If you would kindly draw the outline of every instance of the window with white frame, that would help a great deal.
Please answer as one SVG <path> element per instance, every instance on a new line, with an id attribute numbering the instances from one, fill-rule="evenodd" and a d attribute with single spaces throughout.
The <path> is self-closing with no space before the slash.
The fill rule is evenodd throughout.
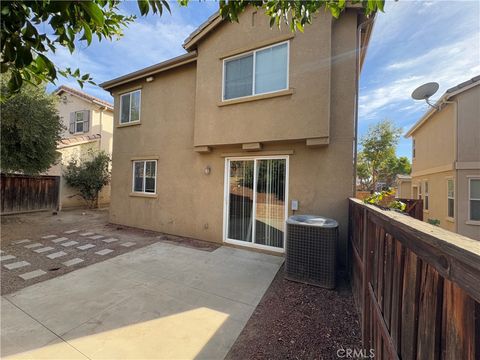
<path id="1" fill-rule="evenodd" d="M 415 158 L 416 150 L 415 138 L 412 138 L 412 158 Z"/>
<path id="2" fill-rule="evenodd" d="M 447 216 L 451 218 L 454 218 L 454 208 L 455 198 L 454 183 L 453 179 L 447 179 Z"/>
<path id="3" fill-rule="evenodd" d="M 469 181 L 469 220 L 476 221 L 480 221 L 480 178 L 470 178 Z"/>
<path id="4" fill-rule="evenodd" d="M 71 112 L 70 114 L 70 118 L 69 131 L 72 135 L 73 134 L 85 133 L 89 131 L 89 123 L 90 111 L 88 110 L 82 110 L 80 111 Z"/>
<path id="5" fill-rule="evenodd" d="M 421 181 L 418 185 L 418 199 L 422 199 L 422 186 Z"/>
<path id="6" fill-rule="evenodd" d="M 140 121 L 141 92 L 141 90 L 137 90 L 124 94 L 120 95 L 120 123 L 122 124 Z"/>
<path id="7" fill-rule="evenodd" d="M 424 210 L 429 210 L 429 185 L 428 181 L 425 181 L 424 184 Z"/>
<path id="8" fill-rule="evenodd" d="M 133 161 L 133 192 L 138 193 L 145 193 L 152 194 L 156 193 L 156 176 L 157 160 L 143 160 L 139 161 Z"/>
<path id="9" fill-rule="evenodd" d="M 277 44 L 259 49 L 224 60 L 223 79 L 223 100 L 227 100 L 237 98 L 279 91 L 284 90 L 288 88 L 288 82 L 289 42 Z"/>

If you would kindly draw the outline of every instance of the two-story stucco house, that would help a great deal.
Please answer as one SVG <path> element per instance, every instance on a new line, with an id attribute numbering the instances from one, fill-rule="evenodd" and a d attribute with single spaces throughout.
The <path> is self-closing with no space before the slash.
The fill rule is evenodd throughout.
<path id="1" fill-rule="evenodd" d="M 437 108 L 432 108 L 407 132 L 406 137 L 412 137 L 412 197 L 417 198 L 422 198 L 424 205 L 424 220 L 438 220 L 441 227 L 474 239 L 480 240 L 480 75 L 447 90 L 436 104 Z"/>
<path id="2" fill-rule="evenodd" d="M 237 23 L 228 23 L 215 14 L 187 38 L 184 44 L 187 54 L 101 84 L 115 99 L 115 118 L 110 222 L 211 241 L 280 252 L 284 250 L 285 218 L 293 213 L 313 213 L 337 219 L 340 223 L 341 251 L 344 257 L 346 245 L 348 200 L 354 191 L 355 106 L 358 74 L 364 57 L 373 21 L 366 21 L 359 9 L 349 7 L 339 20 L 333 20 L 329 14 L 320 12 L 311 26 L 307 26 L 304 33 L 292 33 L 285 25 L 281 30 L 269 27 L 268 18 L 251 7 L 244 12 Z"/>
<path id="3" fill-rule="evenodd" d="M 98 151 L 102 150 L 111 155 L 112 151 L 113 137 L 113 105 L 105 101 L 79 90 L 63 85 L 54 91 L 58 98 L 57 107 L 64 129 L 61 135 L 62 138 L 57 146 L 57 150 L 61 155 L 61 159 L 58 164 L 51 168 L 48 173 L 52 175 L 62 176 L 62 167 L 66 165 L 73 156 L 79 159 L 85 158 L 90 151 Z M 69 187 L 62 178 L 60 193 L 60 198 L 61 208 L 85 206 L 85 202 L 79 196 L 75 196 L 78 191 Z M 99 205 L 107 205 L 110 201 L 110 186 L 106 186 L 99 195 Z"/>

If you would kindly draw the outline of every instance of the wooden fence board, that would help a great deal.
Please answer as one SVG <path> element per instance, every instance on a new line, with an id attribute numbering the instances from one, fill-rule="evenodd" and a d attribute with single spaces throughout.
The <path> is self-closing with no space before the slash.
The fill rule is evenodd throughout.
<path id="1" fill-rule="evenodd" d="M 351 275 L 353 294 L 361 312 L 363 348 L 375 350 L 375 359 L 480 359 L 480 245 L 474 241 L 402 215 L 386 212 L 352 199 L 349 206 L 351 218 L 349 238 L 355 250 L 350 252 L 351 271 L 359 273 Z"/>
<path id="2" fill-rule="evenodd" d="M 60 180 L 57 176 L 33 176 L 13 174 L 1 174 L 0 190 L 1 196 L 1 214 L 9 214 L 43 210 L 52 210 L 57 209 L 58 205 Z"/>

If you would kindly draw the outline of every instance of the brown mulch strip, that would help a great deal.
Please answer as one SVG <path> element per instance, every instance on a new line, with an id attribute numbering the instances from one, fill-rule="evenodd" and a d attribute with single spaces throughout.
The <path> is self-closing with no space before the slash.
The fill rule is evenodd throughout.
<path id="1" fill-rule="evenodd" d="M 278 273 L 240 335 L 225 359 L 337 359 L 337 349 L 355 348 L 361 349 L 361 336 L 359 320 L 350 287 L 346 281 L 340 281 L 336 290 L 330 290 L 290 281 L 284 278 L 283 266 Z"/>

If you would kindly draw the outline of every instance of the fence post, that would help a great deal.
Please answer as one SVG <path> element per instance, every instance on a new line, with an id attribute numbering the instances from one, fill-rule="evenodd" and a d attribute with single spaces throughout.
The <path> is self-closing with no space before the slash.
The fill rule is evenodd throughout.
<path id="1" fill-rule="evenodd" d="M 368 235 L 369 233 L 367 228 L 368 226 L 368 215 L 367 208 L 363 206 L 363 222 L 362 245 L 362 257 L 363 261 L 362 284 L 362 295 L 363 299 L 362 324 L 362 341 L 364 348 L 370 348 L 370 303 L 368 290 L 369 274 L 369 245 Z"/>

